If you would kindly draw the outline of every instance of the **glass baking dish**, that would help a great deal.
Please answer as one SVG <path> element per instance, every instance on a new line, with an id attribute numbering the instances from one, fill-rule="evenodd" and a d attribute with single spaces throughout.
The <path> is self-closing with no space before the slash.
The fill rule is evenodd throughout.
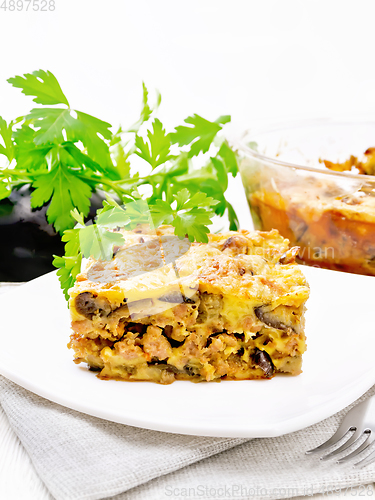
<path id="1" fill-rule="evenodd" d="M 291 245 L 300 247 L 298 259 L 301 263 L 341 271 L 375 276 L 375 175 L 363 175 L 353 172 L 338 172 L 327 169 L 322 161 L 343 162 L 352 156 L 361 157 L 368 148 L 375 146 L 375 122 L 363 121 L 314 120 L 294 123 L 246 134 L 238 145 L 240 157 L 240 169 L 255 228 L 262 230 L 278 229 L 281 234 L 290 240 Z"/>

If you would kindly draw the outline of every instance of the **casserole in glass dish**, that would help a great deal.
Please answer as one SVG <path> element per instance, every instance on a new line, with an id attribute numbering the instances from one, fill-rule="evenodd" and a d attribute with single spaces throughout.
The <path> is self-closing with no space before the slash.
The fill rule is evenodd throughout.
<path id="1" fill-rule="evenodd" d="M 375 175 L 367 175 L 373 171 L 372 164 L 375 160 L 375 122 L 356 121 L 316 120 L 292 123 L 286 126 L 246 134 L 238 148 L 241 156 L 240 169 L 255 228 L 267 231 L 275 228 L 294 245 L 301 247 L 297 258 L 301 263 L 336 270 L 375 276 Z"/>

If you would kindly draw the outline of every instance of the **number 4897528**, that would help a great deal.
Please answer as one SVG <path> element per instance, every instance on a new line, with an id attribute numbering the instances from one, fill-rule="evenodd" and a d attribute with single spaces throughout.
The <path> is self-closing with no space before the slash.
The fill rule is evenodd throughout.
<path id="1" fill-rule="evenodd" d="M 7 11 L 40 11 L 42 12 L 53 11 L 56 9 L 55 0 L 3 0 L 0 6 L 0 10 Z"/>

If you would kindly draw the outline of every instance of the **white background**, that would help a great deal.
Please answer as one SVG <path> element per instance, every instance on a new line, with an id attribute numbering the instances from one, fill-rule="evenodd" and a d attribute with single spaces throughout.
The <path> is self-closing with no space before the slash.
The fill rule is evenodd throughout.
<path id="1" fill-rule="evenodd" d="M 160 115 L 171 128 L 190 114 L 197 113 L 214 120 L 220 114 L 232 114 L 235 129 L 250 127 L 259 120 L 280 120 L 288 118 L 360 114 L 375 115 L 374 0 L 186 0 L 55 0 L 56 10 L 52 12 L 34 12 L 0 11 L 1 60 L 0 65 L 0 114 L 8 119 L 28 111 L 33 105 L 32 101 L 5 82 L 6 78 L 41 68 L 51 70 L 57 77 L 73 108 L 92 113 L 114 125 L 132 123 L 137 117 L 140 105 L 142 79 L 150 89 L 158 88 L 164 97 Z"/>
<path id="2" fill-rule="evenodd" d="M 222 114 L 232 114 L 234 130 L 238 131 L 255 126 L 260 121 L 279 121 L 293 118 L 365 115 L 370 118 L 375 116 L 375 41 L 374 26 L 375 2 L 371 0 L 185 0 L 55 0 L 56 10 L 49 12 L 12 12 L 0 9 L 0 114 L 7 120 L 26 113 L 33 105 L 32 101 L 5 82 L 9 77 L 38 69 L 48 69 L 56 75 L 72 107 L 99 117 L 115 125 L 134 123 L 140 108 L 141 82 L 145 81 L 150 90 L 157 88 L 162 92 L 163 100 L 159 116 L 171 129 L 190 114 L 198 113 L 211 120 Z M 0 411 L 0 497 L 9 500 L 40 500 L 49 497 Z"/>

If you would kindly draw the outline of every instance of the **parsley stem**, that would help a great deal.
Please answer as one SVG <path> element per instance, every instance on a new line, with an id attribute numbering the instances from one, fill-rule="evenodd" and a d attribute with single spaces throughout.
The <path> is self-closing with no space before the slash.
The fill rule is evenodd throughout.
<path id="1" fill-rule="evenodd" d="M 129 189 L 131 186 L 140 185 L 137 182 L 138 178 L 135 182 L 132 178 L 127 181 L 112 181 L 108 179 L 101 177 L 100 178 L 88 176 L 83 174 L 78 174 L 77 177 L 90 181 L 94 182 L 97 184 L 102 184 L 108 186 L 113 189 L 114 192 L 121 198 L 123 194 L 129 194 Z M 120 182 L 123 184 L 129 183 L 129 187 L 125 188 L 118 184 Z"/>
<path id="2" fill-rule="evenodd" d="M 5 177 L 8 176 L 17 177 L 21 176 L 19 175 L 30 177 L 28 178 L 34 177 L 34 176 L 36 172 L 32 174 L 26 171 L 27 170 L 22 170 L 17 168 L 17 170 L 15 169 L 3 168 L 5 169 L 0 169 L 0 174 Z"/>

